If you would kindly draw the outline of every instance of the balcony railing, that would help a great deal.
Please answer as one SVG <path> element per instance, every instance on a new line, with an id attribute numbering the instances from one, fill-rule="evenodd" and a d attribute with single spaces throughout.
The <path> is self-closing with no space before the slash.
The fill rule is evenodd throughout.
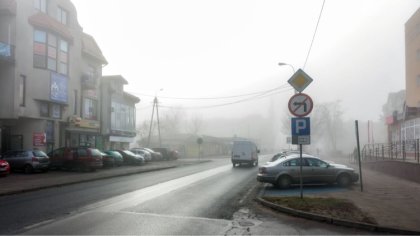
<path id="1" fill-rule="evenodd" d="M 15 47 L 14 45 L 10 45 L 2 42 L 0 42 L 0 61 L 4 61 L 14 63 L 15 59 Z"/>

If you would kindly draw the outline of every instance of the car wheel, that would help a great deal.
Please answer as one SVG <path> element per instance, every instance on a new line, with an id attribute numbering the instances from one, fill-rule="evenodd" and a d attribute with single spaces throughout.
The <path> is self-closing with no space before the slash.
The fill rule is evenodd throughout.
<path id="1" fill-rule="evenodd" d="M 30 165 L 25 165 L 24 168 L 24 173 L 27 174 L 31 174 L 33 171 L 33 167 Z"/>
<path id="2" fill-rule="evenodd" d="M 351 180 L 349 175 L 345 174 L 341 174 L 341 176 L 340 174 L 337 180 L 338 185 L 342 187 L 346 187 L 350 185 Z"/>
<path id="3" fill-rule="evenodd" d="M 292 182 L 290 177 L 288 176 L 282 176 L 278 179 L 277 184 L 278 187 L 283 189 L 288 188 L 290 187 L 291 183 Z"/>

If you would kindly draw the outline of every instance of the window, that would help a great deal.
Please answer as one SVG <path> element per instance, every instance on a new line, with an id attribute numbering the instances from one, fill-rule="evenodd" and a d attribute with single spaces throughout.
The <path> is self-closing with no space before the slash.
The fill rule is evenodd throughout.
<path id="1" fill-rule="evenodd" d="M 135 129 L 135 111 L 133 106 L 122 104 L 116 102 L 112 102 L 111 113 L 111 128 L 112 130 L 116 130 L 131 131 Z"/>
<path id="2" fill-rule="evenodd" d="M 34 3 L 34 8 L 42 12 L 46 13 L 47 5 L 46 1 L 48 0 L 35 0 L 33 1 Z"/>
<path id="3" fill-rule="evenodd" d="M 34 67 L 39 68 L 47 69 L 52 71 L 56 71 L 61 74 L 68 75 L 68 42 L 64 40 L 53 34 L 38 30 L 34 30 L 34 43 L 33 47 L 34 59 Z"/>
<path id="4" fill-rule="evenodd" d="M 67 15 L 68 15 L 66 10 L 63 9 L 59 7 L 57 9 L 57 20 L 61 23 L 65 25 L 67 25 Z"/>
<path id="5" fill-rule="evenodd" d="M 76 115 L 77 115 L 77 111 L 78 107 L 77 109 L 78 97 L 78 91 L 76 90 L 74 90 L 74 107 L 73 105 L 74 109 L 73 114 Z"/>
<path id="6" fill-rule="evenodd" d="M 51 104 L 51 117 L 53 118 L 60 119 L 61 117 L 61 106 L 57 104 Z"/>
<path id="7" fill-rule="evenodd" d="M 83 118 L 93 120 L 97 120 L 97 112 L 98 108 L 97 104 L 97 100 L 96 100 L 89 98 L 84 98 L 83 103 Z"/>
<path id="8" fill-rule="evenodd" d="M 40 104 L 40 115 L 43 117 L 49 117 L 49 107 L 48 103 L 43 102 L 43 103 Z"/>
<path id="9" fill-rule="evenodd" d="M 26 76 L 22 75 L 20 76 L 19 91 L 19 96 L 20 106 L 24 107 L 25 105 L 25 101 L 26 97 L 25 99 L 26 89 Z"/>

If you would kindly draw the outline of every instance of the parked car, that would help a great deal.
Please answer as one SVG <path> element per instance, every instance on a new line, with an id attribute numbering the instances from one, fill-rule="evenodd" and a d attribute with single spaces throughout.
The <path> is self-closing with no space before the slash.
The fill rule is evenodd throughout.
<path id="1" fill-rule="evenodd" d="M 49 155 L 51 158 L 51 168 L 57 168 L 72 169 L 76 168 L 82 170 L 96 171 L 95 170 L 103 167 L 102 158 L 101 152 L 97 149 L 88 147 L 72 147 L 74 148 L 67 147 L 64 147 L 51 151 Z"/>
<path id="2" fill-rule="evenodd" d="M 102 151 L 100 151 L 101 155 L 102 155 L 102 159 L 103 167 L 114 167 L 115 165 L 115 161 L 113 157 L 113 156 L 110 155 Z"/>
<path id="3" fill-rule="evenodd" d="M 132 148 L 134 149 L 130 149 L 130 151 L 136 154 L 141 155 L 145 158 L 145 161 L 151 161 L 152 159 L 152 154 L 149 152 L 143 149 L 137 148 Z"/>
<path id="4" fill-rule="evenodd" d="M 337 183 L 341 186 L 345 187 L 353 183 L 358 181 L 359 177 L 355 170 L 344 165 L 334 164 L 326 162 L 314 156 L 303 154 L 302 157 L 303 162 L 302 169 L 302 178 L 304 184 L 313 183 L 328 183 L 326 184 Z M 260 182 L 270 183 L 281 188 L 287 188 L 294 184 L 300 183 L 300 155 L 293 154 L 269 163 L 259 168 L 259 172 L 256 179 Z"/>
<path id="5" fill-rule="evenodd" d="M 5 160 L 0 159 L 0 176 L 6 176 L 10 174 L 10 167 L 9 163 Z"/>
<path id="6" fill-rule="evenodd" d="M 163 160 L 163 155 L 159 152 L 149 148 L 139 148 L 142 149 L 149 152 L 149 154 L 150 152 L 152 156 L 152 160 L 154 161 L 158 161 Z"/>
<path id="7" fill-rule="evenodd" d="M 159 147 L 157 148 L 151 148 L 156 152 L 157 152 L 161 153 L 163 161 L 164 160 L 175 160 L 179 158 L 179 154 L 178 151 L 169 148 L 165 148 Z"/>
<path id="8" fill-rule="evenodd" d="M 258 153 L 260 152 L 257 147 L 256 144 L 250 141 L 234 141 L 232 149 L 231 160 L 234 168 L 237 164 L 242 165 L 240 164 L 245 164 L 254 166 L 258 166 Z"/>
<path id="9" fill-rule="evenodd" d="M 16 170 L 22 170 L 27 174 L 31 173 L 35 171 L 40 171 L 44 172 L 47 171 L 50 163 L 50 158 L 42 151 L 34 149 L 28 150 L 13 150 L 5 152 L 2 156 L 2 159 L 7 161 L 9 164 L 11 169 Z"/>
<path id="10" fill-rule="evenodd" d="M 118 152 L 122 155 L 125 164 L 134 165 L 143 165 L 145 162 L 145 158 L 142 156 L 134 153 L 128 150 L 115 150 Z"/>
<path id="11" fill-rule="evenodd" d="M 114 159 L 114 166 L 118 166 L 118 167 L 122 165 L 124 162 L 123 156 L 118 152 L 116 151 L 108 150 L 103 152 Z"/>

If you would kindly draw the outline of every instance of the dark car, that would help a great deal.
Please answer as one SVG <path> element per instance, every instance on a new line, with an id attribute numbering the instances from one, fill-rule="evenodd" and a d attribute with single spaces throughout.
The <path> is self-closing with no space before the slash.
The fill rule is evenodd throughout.
<path id="1" fill-rule="evenodd" d="M 102 158 L 101 152 L 98 149 L 86 147 L 77 147 L 71 148 L 67 147 L 63 147 L 55 150 L 49 153 L 51 160 L 51 167 L 53 168 L 76 169 L 94 171 L 98 169 L 103 167 Z"/>
<path id="2" fill-rule="evenodd" d="M 11 169 L 18 170 L 22 170 L 27 174 L 31 173 L 35 171 L 43 171 L 43 172 L 47 171 L 50 163 L 50 158 L 44 152 L 39 150 L 34 149 L 32 150 L 13 150 L 5 152 L 2 156 L 2 159 L 7 161 L 9 164 Z"/>
<path id="3" fill-rule="evenodd" d="M 164 160 L 175 160 L 179 158 L 179 155 L 177 151 L 169 148 L 164 148 L 158 147 L 160 148 L 152 148 L 152 150 L 156 151 L 161 153 Z"/>
<path id="4" fill-rule="evenodd" d="M 6 175 L 10 174 L 10 167 L 9 163 L 5 160 L 0 159 L 0 176 L 8 176 Z"/>
<path id="5" fill-rule="evenodd" d="M 136 154 L 128 150 L 115 150 L 121 154 L 124 160 L 124 163 L 130 165 L 142 165 L 145 163 L 145 159 L 143 156 L 139 155 Z"/>
<path id="6" fill-rule="evenodd" d="M 118 167 L 122 165 L 124 161 L 123 156 L 117 151 L 108 150 L 103 152 L 106 154 L 107 154 L 108 159 L 109 157 L 113 158 L 114 166 L 118 166 Z"/>
<path id="7" fill-rule="evenodd" d="M 115 161 L 113 157 L 113 156 L 110 155 L 102 151 L 100 151 L 102 156 L 103 167 L 114 167 L 115 165 Z"/>
<path id="8" fill-rule="evenodd" d="M 323 183 L 329 184 L 334 183 L 338 183 L 339 186 L 345 187 L 353 183 L 358 181 L 359 177 L 355 170 L 344 165 L 335 164 L 329 163 L 311 155 L 303 154 L 302 157 L 302 179 L 304 184 Z M 293 154 L 269 163 L 259 168 L 259 172 L 256 179 L 260 182 L 270 183 L 282 188 L 288 188 L 291 184 L 296 184 L 300 182 L 300 176 L 301 160 L 300 155 Z"/>

